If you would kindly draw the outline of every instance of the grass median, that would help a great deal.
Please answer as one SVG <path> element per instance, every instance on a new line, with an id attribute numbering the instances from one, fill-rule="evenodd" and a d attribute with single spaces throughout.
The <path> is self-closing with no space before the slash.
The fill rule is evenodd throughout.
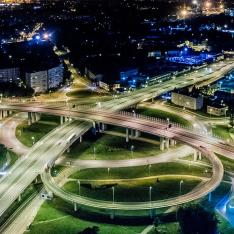
<path id="1" fill-rule="evenodd" d="M 25 121 L 21 124 L 17 126 L 16 131 L 16 136 L 19 141 L 23 144 L 29 147 L 30 147 L 38 141 L 47 134 L 58 126 L 60 120 L 58 116 L 44 115 L 42 115 L 40 121 L 36 122 L 29 126 L 27 122 L 28 121 Z"/>
<path id="2" fill-rule="evenodd" d="M 172 177 L 165 176 L 161 176 L 156 179 L 145 179 L 128 181 L 110 182 L 98 182 L 86 183 L 82 182 L 79 188 L 77 181 L 71 181 L 65 184 L 64 189 L 72 193 L 79 194 L 82 196 L 87 197 L 94 199 L 100 200 L 113 201 L 113 190 L 114 192 L 114 201 L 119 202 L 148 202 L 151 196 L 152 201 L 166 199 L 178 196 L 182 194 L 186 194 L 190 191 L 202 181 L 198 178 L 194 177 L 172 176 Z M 151 189 L 151 195 L 149 194 Z M 183 182 L 181 185 L 181 180 Z"/>

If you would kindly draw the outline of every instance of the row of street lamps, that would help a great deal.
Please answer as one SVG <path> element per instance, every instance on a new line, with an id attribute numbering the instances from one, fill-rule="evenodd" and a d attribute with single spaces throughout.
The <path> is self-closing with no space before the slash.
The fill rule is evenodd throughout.
<path id="1" fill-rule="evenodd" d="M 151 185 L 149 188 L 149 200 L 151 204 L 152 201 L 152 191 L 153 187 Z M 112 203 L 116 202 L 115 201 L 115 188 L 116 187 L 112 186 Z M 81 193 L 80 180 L 77 180 L 78 187 L 78 191 L 79 197 Z M 180 186 L 180 193 L 181 195 L 182 185 L 184 182 L 185 181 L 181 180 L 179 186 L 180 184 L 179 188 Z"/>

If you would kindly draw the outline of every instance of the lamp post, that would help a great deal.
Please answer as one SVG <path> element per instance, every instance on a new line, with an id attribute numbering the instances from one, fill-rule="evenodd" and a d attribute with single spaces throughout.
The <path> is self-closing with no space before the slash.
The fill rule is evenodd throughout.
<path id="1" fill-rule="evenodd" d="M 35 137 L 33 136 L 31 137 L 33 145 L 35 144 Z"/>
<path id="2" fill-rule="evenodd" d="M 78 190 L 80 196 L 80 180 L 78 180 L 77 183 L 78 183 L 78 187 L 79 191 Z"/>
<path id="3" fill-rule="evenodd" d="M 112 190 L 112 201 L 114 205 L 115 195 L 115 189 L 113 185 Z"/>
<path id="4" fill-rule="evenodd" d="M 183 185 L 183 180 L 181 180 L 180 183 L 180 193 L 181 195 L 182 183 Z"/>
<path id="5" fill-rule="evenodd" d="M 93 152 L 94 156 L 94 160 L 96 160 L 96 147 L 94 145 Z"/>
<path id="6" fill-rule="evenodd" d="M 152 186 L 150 186 L 149 189 L 149 200 L 151 204 L 152 198 L 151 199 L 152 192 Z"/>
<path id="7" fill-rule="evenodd" d="M 149 168 L 149 177 L 150 175 L 152 165 L 150 163 Z"/>
<path id="8" fill-rule="evenodd" d="M 131 155 L 133 159 L 134 146 L 135 145 L 131 145 Z"/>

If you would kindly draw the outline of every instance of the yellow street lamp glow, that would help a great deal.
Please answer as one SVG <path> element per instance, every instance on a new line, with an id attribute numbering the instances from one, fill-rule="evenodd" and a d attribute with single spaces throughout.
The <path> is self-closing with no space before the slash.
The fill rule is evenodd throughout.
<path id="1" fill-rule="evenodd" d="M 211 2 L 207 1 L 205 4 L 206 8 L 210 8 L 211 6 Z"/>
<path id="2" fill-rule="evenodd" d="M 187 14 L 187 11 L 188 10 L 184 9 L 181 11 L 181 14 L 184 18 Z"/>

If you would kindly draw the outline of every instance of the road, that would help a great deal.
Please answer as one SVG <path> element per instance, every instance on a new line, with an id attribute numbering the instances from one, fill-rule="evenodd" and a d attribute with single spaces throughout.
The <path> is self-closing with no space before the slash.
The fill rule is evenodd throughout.
<path id="1" fill-rule="evenodd" d="M 113 125 L 134 129 L 154 135 L 164 136 L 168 138 L 172 138 L 183 143 L 187 144 L 200 151 L 211 161 L 213 168 L 213 175 L 210 181 L 205 184 L 202 189 L 194 190 L 192 194 L 190 193 L 178 200 L 177 198 L 165 201 L 157 202 L 152 206 L 156 208 L 176 205 L 197 199 L 207 194 L 215 189 L 221 181 L 223 176 L 223 167 L 221 161 L 211 152 L 214 151 L 224 155 L 228 153 L 229 157 L 234 157 L 234 146 L 225 146 L 221 143 L 217 143 L 212 137 L 201 135 L 178 128 L 174 127 L 167 129 L 167 123 L 163 123 L 149 120 L 152 118 L 144 119 L 146 118 L 138 118 L 128 114 L 124 115 L 107 111 L 94 111 L 90 110 L 84 111 L 74 111 L 66 110 L 66 111 L 58 109 L 38 107 L 33 109 L 37 112 L 51 113 L 57 115 L 71 116 L 72 118 L 76 117 L 88 120 L 88 119 Z M 71 201 L 96 207 L 100 207 L 114 209 L 142 209 L 144 208 L 149 209 L 153 207 L 146 204 L 146 203 L 139 205 L 120 204 L 116 205 L 97 202 L 91 202 L 83 198 L 74 198 L 71 194 Z M 54 193 L 65 199 L 67 197 L 60 191 L 55 191 L 55 189 L 46 184 Z M 55 151 L 59 148 L 57 143 L 56 147 L 50 146 L 53 150 L 54 157 L 53 162 L 57 156 Z M 60 144 L 61 140 L 55 139 L 58 135 L 55 129 L 56 137 L 49 138 Z M 27 111 L 32 108 L 28 107 L 21 108 L 21 111 Z M 50 144 L 47 139 L 46 143 L 44 142 L 43 148 L 47 146 L 44 144 Z M 73 123 L 67 125 L 74 129 Z M 62 146 L 59 153 L 65 151 Z M 21 182 L 25 184 L 25 178 Z M 46 150 L 46 155 L 50 153 Z M 48 177 L 46 181 L 50 181 Z M 0 196 L 0 204 L 2 199 Z M 41 157 L 42 159 L 44 154 L 43 153 Z M 47 166 L 44 163 L 44 168 Z M 0 194 L 2 192 L 0 188 Z"/>
<path id="2" fill-rule="evenodd" d="M 198 199 L 206 195 L 215 189 L 219 185 L 222 180 L 223 174 L 223 167 L 221 161 L 210 151 L 205 148 L 200 148 L 201 143 L 197 145 L 197 142 L 191 141 L 185 142 L 190 145 L 194 148 L 202 152 L 205 157 L 211 162 L 212 168 L 212 176 L 210 180 L 202 185 L 202 187 L 199 186 L 190 192 L 184 195 L 170 199 L 163 200 L 159 201 L 145 202 L 127 202 L 110 202 L 97 200 L 81 197 L 71 193 L 65 191 L 54 184 L 53 179 L 50 174 L 49 170 L 42 174 L 42 179 L 45 186 L 48 190 L 53 192 L 54 194 L 67 201 L 72 203 L 98 208 L 120 210 L 144 210 L 148 209 L 157 208 L 168 207 L 185 203 Z M 114 161 L 99 161 L 90 160 L 80 161 L 80 167 L 88 167 L 92 168 L 97 167 L 112 167 L 135 166 L 144 165 L 149 163 L 148 159 L 132 159 L 134 160 Z M 134 120 L 135 128 L 137 125 L 137 130 L 145 129 L 144 133 L 145 132 L 155 135 L 156 130 L 158 133 L 158 127 L 151 123 L 151 124 L 147 126 L 146 121 L 142 120 L 138 122 L 138 126 Z M 175 135 L 173 139 L 179 140 L 183 142 L 185 141 L 184 136 Z M 152 159 L 152 163 L 157 161 L 161 162 L 156 158 Z M 129 125 L 129 120 L 124 120 L 127 122 L 125 126 Z M 137 118 L 131 117 L 133 119 Z M 160 159 L 163 161 L 163 158 Z M 165 125 L 164 130 L 165 132 Z"/>
<path id="3" fill-rule="evenodd" d="M 56 162 L 56 164 L 75 167 L 79 169 L 90 168 L 110 168 L 131 167 L 147 165 L 159 163 L 162 163 L 171 162 L 189 155 L 193 153 L 195 151 L 189 146 L 185 145 L 178 148 L 164 152 L 159 155 L 146 157 L 142 158 L 137 158 L 125 160 L 89 160 L 69 159 L 65 157 L 60 157 Z"/>
<path id="4" fill-rule="evenodd" d="M 11 149 L 14 152 L 18 154 L 23 155 L 27 153 L 29 149 L 18 140 L 15 135 L 16 129 L 16 127 L 20 124 L 24 122 L 27 117 L 28 116 L 24 113 L 19 113 L 15 115 L 9 118 L 8 118 L 0 123 L 1 124 L 0 131 L 0 142 L 6 146 L 6 147 Z"/>
<path id="5" fill-rule="evenodd" d="M 79 122 L 75 121 L 58 128 L 53 131 L 48 135 L 38 142 L 30 149 L 28 153 L 20 158 L 9 170 L 6 176 L 2 177 L 0 180 L 0 215 L 2 215 L 5 211 L 19 196 L 24 190 L 38 175 L 42 173 L 47 166 L 49 162 L 53 161 L 66 150 L 70 143 L 71 142 L 67 142 L 68 138 L 72 135 L 77 134 L 77 128 L 81 133 L 82 131 L 87 132 L 87 123 L 83 124 Z"/>
<path id="6" fill-rule="evenodd" d="M 77 137 L 89 129 L 91 125 L 87 122 L 82 124 L 75 121 L 74 123 L 70 123 L 55 130 L 46 137 L 33 146 L 27 154 L 20 160 L 18 160 L 6 176 L 0 180 L 0 216 L 12 203 L 35 178 L 39 174 L 44 171 L 45 168 L 48 163 L 54 161 L 67 147 L 66 141 L 75 133 Z M 178 88 L 193 84 L 200 81 L 211 78 L 215 76 L 219 77 L 232 69 L 234 65 L 231 60 L 210 65 L 206 68 L 191 73 L 186 76 L 180 76 L 173 80 L 145 88 L 106 102 L 99 104 L 103 109 L 113 111 L 122 109 L 166 92 L 175 88 L 176 86 Z M 161 127 L 160 124 L 151 123 L 151 126 L 143 126 L 139 123 L 135 122 L 135 118 L 127 119 L 129 120 L 125 122 L 126 116 L 122 117 L 119 119 L 113 119 L 115 122 L 109 120 L 115 115 L 108 112 L 109 119 L 107 116 L 99 115 L 94 119 L 100 122 L 105 122 L 118 125 L 125 126 L 135 129 L 141 126 L 140 131 L 151 132 L 151 129 L 154 129 L 153 134 L 163 135 L 165 134 L 168 138 L 173 137 L 186 143 L 191 141 L 197 145 L 204 145 L 204 147 L 210 147 L 214 150 L 223 151 L 227 154 L 233 155 L 232 149 L 225 151 L 220 144 L 216 145 L 216 140 L 210 139 L 205 143 L 201 142 L 198 138 L 202 139 L 203 135 L 195 135 L 197 134 L 187 132 L 184 136 L 185 129 L 176 129 L 176 132 L 169 131 L 165 131 L 165 126 Z M 58 104 L 57 110 L 38 106 L 39 103 L 14 106 L 0 106 L 1 109 L 14 109 L 33 112 L 37 112 L 52 113 L 58 115 L 77 117 L 82 117 L 86 120 L 94 117 L 93 113 L 88 112 L 84 114 L 65 109 L 67 106 L 65 101 L 65 105 Z M 44 105 L 53 104 L 57 105 L 56 102 L 50 103 L 45 102 Z M 152 127 L 153 126 L 160 127 L 158 130 Z M 219 181 L 218 177 L 215 182 Z M 141 120 L 138 122 L 146 122 Z"/>

